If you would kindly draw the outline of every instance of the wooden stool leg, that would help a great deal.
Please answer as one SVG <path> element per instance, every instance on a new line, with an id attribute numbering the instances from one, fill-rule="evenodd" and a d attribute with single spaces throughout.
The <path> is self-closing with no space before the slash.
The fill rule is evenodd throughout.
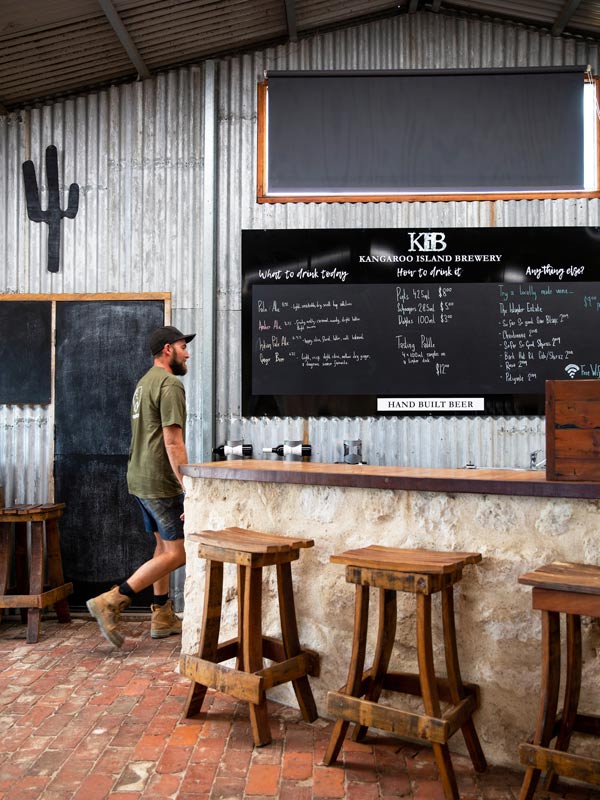
<path id="1" fill-rule="evenodd" d="M 11 523 L 0 523 L 0 596 L 6 595 L 8 590 L 10 569 L 11 559 L 10 561 L 11 551 Z M 2 609 L 0 606 L 0 622 L 2 618 Z"/>
<path id="2" fill-rule="evenodd" d="M 244 624 L 245 626 L 244 610 L 246 606 L 246 572 L 251 568 L 238 565 L 237 571 L 238 575 L 238 630 L 237 641 L 238 639 L 237 656 L 235 662 L 235 668 L 243 672 L 248 671 L 244 665 Z"/>
<path id="3" fill-rule="evenodd" d="M 290 562 L 277 565 L 278 594 L 283 646 L 286 658 L 290 659 L 300 654 L 301 650 L 299 640 Z M 312 722 L 319 718 L 313 694 L 307 676 L 305 675 L 292 681 L 293 688 L 304 720 L 308 722 Z"/>
<path id="4" fill-rule="evenodd" d="M 434 666 L 432 639 L 431 616 L 431 595 L 417 593 L 417 649 L 421 689 L 425 710 L 428 715 L 437 718 L 441 718 L 441 711 Z M 440 778 L 445 796 L 449 800 L 460 800 L 455 775 L 450 756 L 448 745 L 432 742 L 433 749 L 440 773 Z"/>
<path id="5" fill-rule="evenodd" d="M 246 582 L 246 573 L 247 567 L 239 565 L 237 567 L 237 580 L 238 630 L 238 643 L 235 668 L 240 671 L 244 671 L 243 660 L 243 641 L 244 619 L 245 590 Z"/>
<path id="6" fill-rule="evenodd" d="M 357 584 L 355 596 L 354 626 L 352 652 L 347 682 L 344 690 L 344 694 L 356 697 L 360 697 L 364 667 L 368 621 L 369 587 Z M 328 766 L 336 760 L 350 723 L 344 720 L 336 720 L 324 759 L 324 763 Z"/>
<path id="7" fill-rule="evenodd" d="M 206 577 L 201 638 L 198 650 L 198 656 L 203 659 L 215 662 L 217 658 L 218 643 L 220 627 L 223 581 L 223 562 L 207 561 L 206 566 Z M 184 716 L 188 718 L 197 715 L 200 711 L 207 691 L 207 687 L 192 680 L 188 693 L 184 710 Z"/>
<path id="8" fill-rule="evenodd" d="M 546 747 L 550 741 L 555 723 L 560 679 L 560 618 L 558 612 L 542 611 L 542 664 L 540 697 L 537 721 L 533 744 Z M 529 800 L 533 798 L 540 774 L 540 770 L 533 767 L 528 767 L 520 791 L 519 800 Z"/>
<path id="9" fill-rule="evenodd" d="M 62 564 L 58 520 L 54 517 L 46 521 L 47 574 L 50 589 L 64 585 L 64 576 Z M 60 623 L 69 623 L 71 620 L 68 602 L 66 598 L 62 598 L 53 604 Z"/>
<path id="10" fill-rule="evenodd" d="M 44 522 L 34 522 L 31 522 L 31 553 L 29 587 L 30 594 L 35 595 L 41 595 L 43 591 L 44 549 Z M 29 608 L 27 616 L 27 643 L 36 643 L 39 638 L 41 613 L 41 608 Z"/>
<path id="11" fill-rule="evenodd" d="M 366 701 L 378 702 L 383 686 L 384 678 L 387 673 L 395 638 L 397 622 L 397 596 L 396 591 L 387 589 L 379 589 L 379 619 L 378 636 L 374 656 L 373 664 L 367 690 L 365 694 Z M 352 738 L 356 742 L 361 741 L 367 733 L 369 727 L 356 724 Z"/>
<path id="12" fill-rule="evenodd" d="M 263 668 L 262 611 L 262 568 L 246 568 L 244 594 L 242 651 L 244 672 L 252 673 L 259 671 Z M 256 746 L 262 746 L 271 743 L 271 734 L 268 716 L 266 695 L 262 694 L 262 700 L 258 703 L 249 702 L 250 718 L 254 741 Z"/>
<path id="13" fill-rule="evenodd" d="M 559 751 L 567 751 L 569 746 L 576 719 L 581 687 L 582 655 L 581 620 L 580 615 L 566 614 L 567 640 L 567 659 L 563 710 L 560 727 L 557 737 L 555 749 Z M 552 769 L 549 769 L 544 782 L 544 790 L 551 791 L 557 782 L 557 776 Z"/>
<path id="14" fill-rule="evenodd" d="M 17 522 L 14 526 L 14 535 L 15 539 L 14 550 L 16 589 L 17 595 L 30 595 L 29 580 L 28 551 L 27 534 L 27 522 Z M 27 623 L 28 617 L 26 608 L 22 608 L 20 612 L 21 616 L 21 620 L 23 624 Z"/>
<path id="15" fill-rule="evenodd" d="M 454 611 L 454 587 L 450 586 L 442 591 L 442 612 L 446 663 L 451 699 L 453 704 L 457 705 L 464 699 L 465 695 L 459 663 Z M 487 763 L 471 716 L 461 728 L 475 771 L 484 772 L 487 768 Z"/>

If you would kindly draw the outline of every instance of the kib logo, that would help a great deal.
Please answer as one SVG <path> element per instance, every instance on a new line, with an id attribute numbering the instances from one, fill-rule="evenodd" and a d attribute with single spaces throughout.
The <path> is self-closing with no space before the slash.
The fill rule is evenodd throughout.
<path id="1" fill-rule="evenodd" d="M 446 249 L 445 234 L 440 232 L 408 232 L 410 243 L 409 252 L 422 251 L 433 252 L 431 251 L 439 252 Z"/>

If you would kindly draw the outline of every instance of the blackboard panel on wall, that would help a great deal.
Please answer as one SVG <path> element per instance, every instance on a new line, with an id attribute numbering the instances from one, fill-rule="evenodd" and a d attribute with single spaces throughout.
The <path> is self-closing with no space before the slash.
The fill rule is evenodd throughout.
<path id="1" fill-rule="evenodd" d="M 132 301 L 91 302 L 83 301 L 68 301 L 57 304 L 56 379 L 56 454 L 79 454 L 110 455 L 128 453 L 130 430 L 130 402 L 137 380 L 153 364 L 147 342 L 151 331 L 162 324 L 164 319 L 164 304 L 159 301 Z"/>
<path id="2" fill-rule="evenodd" d="M 600 230 L 596 228 L 508 228 L 500 229 L 243 231 L 243 415 L 375 415 L 379 413 L 432 413 L 543 414 L 545 380 L 600 377 L 600 360 L 597 343 L 600 324 Z"/>
<path id="3" fill-rule="evenodd" d="M 108 590 L 116 583 L 121 583 L 140 565 L 153 555 L 155 541 L 144 532 L 140 513 L 133 498 L 128 495 L 126 482 L 127 456 L 100 457 L 67 455 L 57 457 L 55 463 L 55 496 L 66 503 L 65 515 L 61 520 L 61 548 L 65 579 L 74 583 L 74 592 L 69 601 L 72 607 L 83 607 L 87 599 Z M 144 603 L 147 607 L 152 601 L 152 592 L 148 590 L 136 598 L 136 606 Z"/>
<path id="4" fill-rule="evenodd" d="M 130 406 L 136 382 L 153 363 L 147 344 L 150 331 L 164 324 L 164 302 L 152 300 L 106 300 L 102 301 L 65 301 L 57 304 L 56 371 L 55 498 L 67 505 L 61 523 L 61 545 L 64 570 L 74 585 L 74 597 L 69 601 L 76 606 L 126 577 L 151 556 L 155 542 L 144 531 L 140 512 L 127 492 L 126 474 L 130 435 Z M 152 596 L 151 588 L 136 598 L 136 604 L 150 604 Z"/>
<path id="5" fill-rule="evenodd" d="M 9 300 L 0 302 L 0 362 L 3 366 L 0 370 L 0 404 L 48 404 L 51 400 L 51 310 L 52 306 L 50 302 Z"/>

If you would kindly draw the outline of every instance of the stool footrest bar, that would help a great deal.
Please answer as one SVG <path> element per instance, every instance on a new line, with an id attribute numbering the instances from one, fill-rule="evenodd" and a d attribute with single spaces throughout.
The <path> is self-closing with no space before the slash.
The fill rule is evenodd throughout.
<path id="1" fill-rule="evenodd" d="M 216 663 L 218 663 L 232 659 L 237 657 L 240 650 L 239 641 L 236 637 L 219 644 L 217 648 L 217 654 L 215 660 Z"/>
<path id="2" fill-rule="evenodd" d="M 262 641 L 263 645 L 262 650 L 262 654 L 264 658 L 279 663 L 287 662 L 283 642 L 279 639 L 268 636 L 263 636 Z M 219 663 L 237 657 L 241 651 L 239 640 L 235 637 L 219 644 L 217 648 L 217 655 L 215 659 L 215 663 Z M 320 658 L 318 653 L 311 649 L 302 647 L 298 655 L 304 656 L 305 670 L 304 674 L 314 677 L 319 677 L 320 671 Z M 292 681 L 296 676 L 287 679 Z"/>
<path id="3" fill-rule="evenodd" d="M 290 659 L 280 662 L 254 673 L 256 676 L 260 676 L 264 682 L 264 689 L 266 690 L 290 681 L 292 681 L 311 673 L 308 672 L 308 659 L 303 653 Z"/>
<path id="4" fill-rule="evenodd" d="M 182 655 L 179 662 L 181 674 L 190 678 L 199 684 L 230 695 L 238 699 L 257 704 L 261 702 L 264 697 L 265 685 L 264 679 L 260 674 L 248 673 L 205 660 L 195 656 L 187 655 Z"/>
<path id="5" fill-rule="evenodd" d="M 420 678 L 417 673 L 400 672 L 388 672 L 383 679 L 383 689 L 399 693 L 403 693 L 415 696 L 421 696 L 422 692 L 421 687 Z M 437 687 L 440 700 L 444 702 L 452 702 L 451 693 L 451 688 L 447 678 L 440 677 L 436 677 L 435 682 Z M 461 684 L 466 695 L 473 696 L 476 704 L 475 708 L 479 708 L 480 702 L 480 695 L 479 686 L 476 684 L 465 682 Z"/>
<path id="6" fill-rule="evenodd" d="M 420 678 L 417 673 L 399 672 L 389 672 L 383 677 L 382 686 L 383 690 L 420 697 L 422 693 Z M 452 703 L 451 688 L 447 678 L 436 678 L 436 684 L 440 701 L 448 703 Z M 465 694 L 473 697 L 475 701 L 475 708 L 480 708 L 480 685 L 463 681 L 462 686 Z M 359 689 L 356 693 L 355 697 L 361 697 L 366 694 L 373 676 L 373 668 L 370 668 L 363 673 Z M 346 685 L 337 690 L 341 694 L 346 694 Z"/>
<path id="7" fill-rule="evenodd" d="M 276 662 L 283 663 L 288 660 L 285 653 L 284 645 L 282 641 L 273 637 L 267 636 L 263 636 L 263 657 Z M 304 647 L 300 647 L 298 654 L 304 657 L 305 661 L 305 670 L 304 674 L 314 677 L 319 677 L 320 673 L 320 657 L 317 651 Z"/>
<path id="8" fill-rule="evenodd" d="M 441 744 L 445 744 L 451 736 L 451 724 L 446 720 L 398 709 L 379 703 L 372 702 L 330 691 L 327 696 L 328 701 L 327 706 L 328 713 L 339 719 L 369 727 L 392 732 L 398 735 L 435 742 Z"/>
<path id="9" fill-rule="evenodd" d="M 573 730 L 577 732 L 595 736 L 600 736 L 600 716 L 588 714 L 578 714 L 577 713 Z"/>
<path id="10" fill-rule="evenodd" d="M 543 747 L 538 745 L 524 743 L 519 746 L 520 761 L 523 765 L 544 771 L 551 769 L 558 775 L 565 775 L 589 783 L 600 785 L 600 760 Z"/>
<path id="11" fill-rule="evenodd" d="M 0 596 L 0 608 L 44 608 L 57 602 L 65 598 L 73 592 L 73 583 L 68 583 L 61 586 L 53 588 L 41 594 L 27 595 L 23 595 L 9 594 Z"/>

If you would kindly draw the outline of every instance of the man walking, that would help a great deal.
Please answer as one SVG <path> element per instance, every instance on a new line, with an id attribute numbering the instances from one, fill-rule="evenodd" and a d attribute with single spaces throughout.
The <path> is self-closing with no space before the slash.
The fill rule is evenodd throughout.
<path id="1" fill-rule="evenodd" d="M 121 612 L 129 606 L 133 597 L 148 586 L 153 585 L 154 599 L 152 606 L 151 638 L 161 638 L 181 632 L 181 623 L 175 614 L 169 595 L 169 578 L 171 572 L 185 563 L 183 528 L 183 485 L 179 467 L 188 462 L 185 440 L 186 404 L 184 386 L 176 376 L 186 375 L 189 352 L 186 347 L 196 334 L 186 335 L 173 326 L 164 326 L 152 332 L 148 344 L 154 359 L 153 365 L 137 384 L 131 406 L 132 435 L 127 474 L 128 489 L 140 506 L 146 532 L 155 536 L 155 550 L 152 558 L 140 566 L 124 583 L 86 602 L 88 610 L 97 621 L 103 635 L 118 648 L 122 646 L 124 638 L 117 628 Z"/>

